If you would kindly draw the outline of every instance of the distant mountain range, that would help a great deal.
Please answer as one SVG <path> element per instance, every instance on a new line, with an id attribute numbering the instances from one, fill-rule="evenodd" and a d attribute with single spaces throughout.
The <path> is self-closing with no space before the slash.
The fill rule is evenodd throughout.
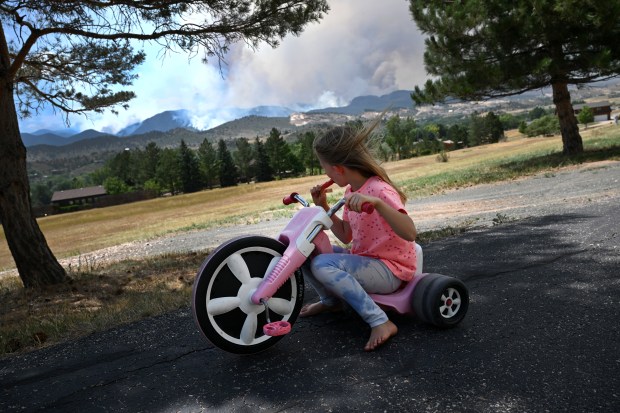
<path id="1" fill-rule="evenodd" d="M 83 131 L 66 136 L 61 135 L 65 131 L 50 131 L 46 130 L 33 133 L 21 133 L 22 139 L 26 147 L 41 145 L 62 146 L 74 143 L 80 141 L 109 135 L 92 129 Z"/>
<path id="2" fill-rule="evenodd" d="M 333 107 L 308 111 L 308 113 L 335 113 L 351 115 L 359 115 L 368 111 L 382 111 L 386 109 L 393 110 L 403 108 L 408 109 L 412 108 L 414 104 L 411 98 L 411 91 L 399 90 L 386 95 L 378 96 L 370 95 L 355 97 L 347 106 L 339 107 Z"/>
<path id="3" fill-rule="evenodd" d="M 475 113 L 490 111 L 503 111 L 507 112 L 529 110 L 537 106 L 548 107 L 553 104 L 550 93 L 538 91 L 507 98 L 477 102 L 464 102 L 456 101 L 417 107 L 410 99 L 410 92 L 401 90 L 382 96 L 362 96 L 354 98 L 347 106 L 327 108 L 302 112 L 276 106 L 263 106 L 247 109 L 224 108 L 210 113 L 201 114 L 206 120 L 210 115 L 225 122 L 213 127 L 196 127 L 202 119 L 191 118 L 192 114 L 185 110 L 163 112 L 143 121 L 128 126 L 115 135 L 103 133 L 92 129 L 81 131 L 67 129 L 59 131 L 44 130 L 21 134 L 28 149 L 27 154 L 28 169 L 32 182 L 52 176 L 77 176 L 90 173 L 102 167 L 108 159 L 127 149 L 132 150 L 142 149 L 151 142 L 162 148 L 178 148 L 182 139 L 190 148 L 197 148 L 206 140 L 212 143 L 223 139 L 234 151 L 235 140 L 242 137 L 253 141 L 257 137 L 267 137 L 273 128 L 278 129 L 289 142 L 294 142 L 308 131 L 319 134 L 331 127 L 362 117 L 371 119 L 378 112 L 388 109 L 390 116 L 397 113 L 401 116 L 411 116 L 421 122 L 459 122 Z M 618 101 L 620 97 L 620 83 L 615 85 L 575 90 L 570 94 L 578 99 L 601 99 Z"/>
<path id="4" fill-rule="evenodd" d="M 105 137 L 127 137 L 158 132 L 166 132 L 178 129 L 184 129 L 196 132 L 200 131 L 192 123 L 189 110 L 176 110 L 174 111 L 166 111 L 144 120 L 127 126 L 115 134 L 104 133 L 91 129 L 79 132 L 69 129 L 56 131 L 46 130 L 41 130 L 31 133 L 22 133 L 22 139 L 27 148 L 38 145 L 65 146 L 81 141 Z M 307 112 L 312 114 L 329 113 L 347 115 L 360 115 L 368 111 L 382 111 L 386 109 L 413 108 L 413 103 L 410 97 L 410 91 L 399 90 L 383 96 L 362 96 L 354 98 L 347 106 L 311 110 Z M 287 118 L 296 111 L 289 108 L 277 106 L 258 106 L 246 109 L 238 108 L 219 109 L 212 114 L 206 113 L 205 117 L 222 117 L 222 112 L 231 121 L 249 116 L 275 118 Z"/>

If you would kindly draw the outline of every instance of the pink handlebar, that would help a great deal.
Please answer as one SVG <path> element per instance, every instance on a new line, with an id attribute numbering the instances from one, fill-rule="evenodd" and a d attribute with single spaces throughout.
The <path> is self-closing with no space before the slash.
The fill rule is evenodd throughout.
<path id="1" fill-rule="evenodd" d="M 296 202 L 298 201 L 295 198 L 296 194 L 297 195 L 299 194 L 295 192 L 283 198 L 283 204 L 285 205 L 289 205 Z"/>
<path id="2" fill-rule="evenodd" d="M 283 205 L 289 205 L 299 201 L 295 198 L 299 195 L 297 192 L 294 192 L 289 195 L 283 198 Z M 374 206 L 368 202 L 364 202 L 361 207 L 361 211 L 364 213 L 370 214 L 374 212 Z M 331 178 L 320 186 L 320 191 L 323 191 L 335 183 Z"/>
<path id="3" fill-rule="evenodd" d="M 321 185 L 321 191 L 325 190 L 326 189 L 330 186 L 334 184 L 334 181 L 331 179 Z"/>
<path id="4" fill-rule="evenodd" d="M 298 201 L 295 198 L 298 194 L 299 193 L 295 192 L 283 198 L 283 204 L 285 205 L 289 205 Z M 330 179 L 321 185 L 321 191 L 325 190 L 326 189 L 333 184 L 334 184 L 334 181 Z"/>
<path id="5" fill-rule="evenodd" d="M 374 205 L 369 202 L 366 202 L 362 204 L 361 208 L 362 212 L 369 214 L 373 213 L 375 208 L 374 209 Z"/>

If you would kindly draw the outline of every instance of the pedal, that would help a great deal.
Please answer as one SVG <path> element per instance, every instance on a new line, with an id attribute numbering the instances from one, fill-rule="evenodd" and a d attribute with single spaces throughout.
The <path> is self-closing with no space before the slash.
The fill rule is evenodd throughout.
<path id="1" fill-rule="evenodd" d="M 272 336 L 281 336 L 287 334 L 291 331 L 291 324 L 286 321 L 277 321 L 268 323 L 263 326 L 263 331 L 265 335 Z"/>

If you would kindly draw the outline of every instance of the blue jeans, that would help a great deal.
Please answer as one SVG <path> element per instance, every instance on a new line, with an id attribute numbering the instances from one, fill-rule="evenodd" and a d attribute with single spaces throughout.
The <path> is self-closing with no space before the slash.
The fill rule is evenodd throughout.
<path id="1" fill-rule="evenodd" d="M 310 271 L 304 271 L 304 276 L 317 292 L 322 303 L 327 306 L 335 306 L 342 300 L 348 303 L 362 318 L 371 328 L 387 322 L 388 318 L 384 311 L 371 299 L 368 293 L 375 293 L 386 294 L 394 292 L 401 284 L 401 280 L 394 276 L 384 263 L 380 260 L 348 253 L 348 251 L 341 248 L 335 247 L 338 252 L 331 254 L 321 254 L 312 259 L 310 266 Z"/>

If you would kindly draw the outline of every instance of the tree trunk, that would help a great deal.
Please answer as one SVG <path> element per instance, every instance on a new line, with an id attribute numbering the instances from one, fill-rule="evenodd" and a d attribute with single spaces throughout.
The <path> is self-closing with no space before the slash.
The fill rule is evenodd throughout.
<path id="1" fill-rule="evenodd" d="M 553 97 L 553 101 L 556 107 L 556 111 L 558 115 L 563 144 L 563 154 L 568 156 L 583 153 L 583 144 L 582 139 L 579 133 L 578 123 L 574 113 L 573 107 L 570 98 L 570 94 L 566 83 L 552 83 Z"/>
<path id="2" fill-rule="evenodd" d="M 60 283 L 66 280 L 66 272 L 56 259 L 48 246 L 44 236 L 32 214 L 26 164 L 26 149 L 21 139 L 13 95 L 13 83 L 4 79 L 0 79 L 0 221 L 3 227 L 5 236 L 23 284 L 27 288 Z M 6 66 L 2 64 L 2 69 L 1 73 L 6 71 Z"/>

